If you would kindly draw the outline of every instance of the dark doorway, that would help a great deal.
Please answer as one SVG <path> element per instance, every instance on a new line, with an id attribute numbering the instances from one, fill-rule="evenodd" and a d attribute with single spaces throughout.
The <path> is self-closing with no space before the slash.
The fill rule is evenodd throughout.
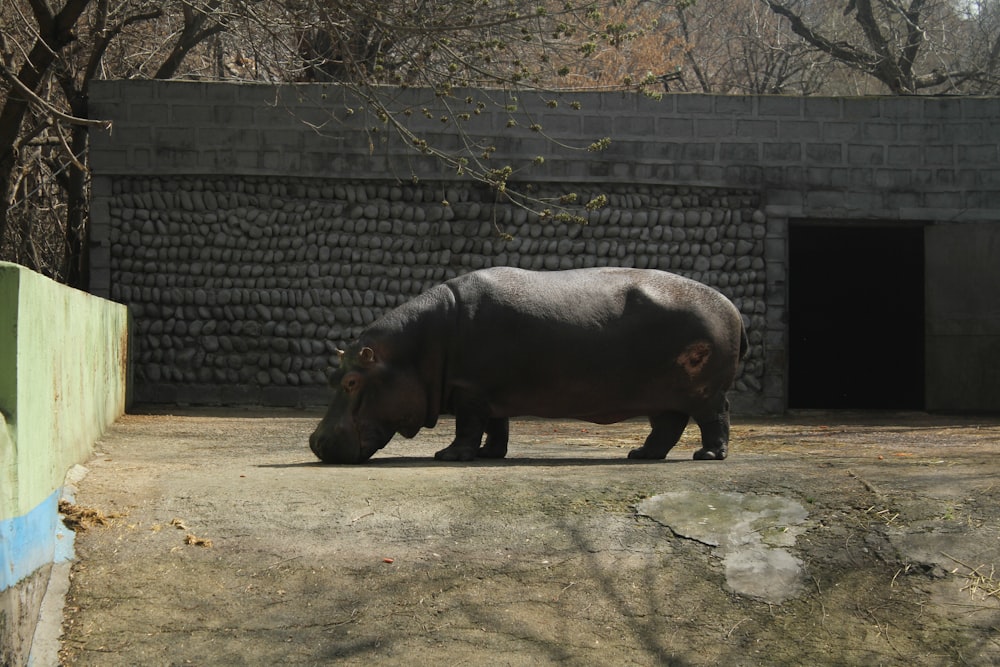
<path id="1" fill-rule="evenodd" d="M 921 227 L 837 226 L 803 224 L 789 226 L 789 363 L 788 392 L 790 408 L 924 409 L 924 235 Z"/>

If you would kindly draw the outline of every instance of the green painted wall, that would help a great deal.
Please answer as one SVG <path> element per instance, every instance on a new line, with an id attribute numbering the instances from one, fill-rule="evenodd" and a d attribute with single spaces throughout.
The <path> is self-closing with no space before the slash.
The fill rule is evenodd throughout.
<path id="1" fill-rule="evenodd" d="M 126 307 L 67 287 L 14 264 L 0 262 L 0 412 L 4 414 L 9 437 L 0 436 L 0 485 L 0 520 L 24 514 L 62 486 L 67 468 L 86 459 L 97 437 L 125 411 L 128 332 Z"/>
<path id="2" fill-rule="evenodd" d="M 87 459 L 101 433 L 125 411 L 128 372 L 128 312 L 124 306 L 66 287 L 17 265 L 0 262 L 0 665 L 26 665 L 41 600 L 47 586 L 49 567 L 57 557 L 58 500 L 68 468 Z"/>
<path id="3" fill-rule="evenodd" d="M 13 423 L 13 417 L 16 406 L 16 368 L 18 291 L 20 279 L 19 268 L 9 264 L 0 263 L 0 520 L 8 518 L 16 506 L 17 491 Z"/>

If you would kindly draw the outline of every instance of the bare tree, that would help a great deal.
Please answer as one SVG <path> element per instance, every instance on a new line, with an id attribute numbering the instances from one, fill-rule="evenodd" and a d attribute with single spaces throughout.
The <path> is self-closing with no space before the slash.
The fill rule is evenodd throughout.
<path id="1" fill-rule="evenodd" d="M 88 130 L 105 123 L 88 118 L 87 100 L 90 82 L 105 74 L 129 75 L 156 61 L 154 76 L 174 76 L 189 52 L 224 27 L 224 18 L 218 13 L 222 0 L 211 0 L 200 6 L 181 0 L 170 5 L 158 0 L 68 0 L 56 11 L 46 0 L 14 0 L 0 8 L 4 29 L 0 34 L 0 219 L 0 257 L 12 259 L 76 286 L 85 287 L 89 271 L 87 259 Z M 179 16 L 179 25 L 158 42 L 148 39 L 167 16 Z M 130 54 L 118 63 L 128 65 L 110 72 L 104 59 L 110 50 Z M 150 43 L 168 49 L 162 58 L 146 58 Z"/>
<path id="2" fill-rule="evenodd" d="M 1000 92 L 1000 0 L 971 0 L 958 6 L 956 20 L 960 30 L 942 32 L 942 39 L 950 41 L 948 49 L 959 54 L 960 59 L 973 65 L 976 75 L 968 79 L 963 85 L 955 88 L 971 94 L 994 95 Z"/>
<path id="3" fill-rule="evenodd" d="M 801 42 L 782 25 L 782 20 L 755 0 L 733 0 L 729 2 L 714 0 L 681 1 L 673 3 L 672 10 L 677 17 L 679 30 L 685 45 L 685 66 L 692 75 L 685 77 L 685 84 L 705 92 L 740 94 L 813 94 L 821 89 L 830 73 L 829 59 Z"/>
<path id="4" fill-rule="evenodd" d="M 39 144 L 39 136 L 46 132 L 49 120 L 57 110 L 38 94 L 59 55 L 75 38 L 73 29 L 91 0 L 70 0 L 56 13 L 46 3 L 36 0 L 28 6 L 17 4 L 6 6 L 3 12 L 4 26 L 13 26 L 19 21 L 27 28 L 32 28 L 23 42 L 17 42 L 7 27 L 0 35 L 0 74 L 3 80 L 4 103 L 0 113 L 0 241 L 7 238 L 11 210 L 16 204 L 14 197 L 18 190 L 26 196 L 39 191 L 42 185 L 33 179 L 24 159 L 26 152 L 30 158 L 32 142 Z M 72 117 L 59 111 L 65 121 Z M 65 145 L 65 136 L 55 138 Z"/>
<path id="5" fill-rule="evenodd" d="M 912 94 L 922 92 L 965 92 L 972 84 L 988 90 L 996 88 L 995 71 L 999 36 L 995 22 L 985 21 L 981 10 L 970 7 L 965 10 L 949 0 L 845 0 L 840 4 L 842 17 L 853 17 L 853 25 L 838 28 L 828 7 L 825 13 L 815 13 L 814 5 L 803 0 L 759 0 L 787 21 L 790 29 L 812 48 L 859 72 L 874 78 L 893 94 Z M 975 43 L 974 52 L 966 48 L 970 41 Z M 984 0 L 983 6 L 996 5 Z"/>

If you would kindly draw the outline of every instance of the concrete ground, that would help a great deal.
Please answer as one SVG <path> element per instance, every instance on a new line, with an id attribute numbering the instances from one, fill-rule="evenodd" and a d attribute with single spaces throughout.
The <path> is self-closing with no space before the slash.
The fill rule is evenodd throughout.
<path id="1" fill-rule="evenodd" d="M 624 456 L 646 436 L 643 422 L 599 426 L 578 422 L 528 420 L 512 424 L 510 459 L 441 464 L 430 457 L 452 438 L 450 420 L 408 442 L 397 438 L 365 466 L 320 466 L 306 442 L 321 414 L 299 412 L 189 411 L 126 416 L 100 441 L 68 514 L 81 523 L 64 615 L 60 660 L 66 665 L 363 664 L 630 665 L 993 665 L 1000 657 L 1000 420 L 904 414 L 806 414 L 768 420 L 735 419 L 730 457 L 725 463 L 692 461 L 698 433 L 693 425 L 665 462 L 632 462 Z"/>

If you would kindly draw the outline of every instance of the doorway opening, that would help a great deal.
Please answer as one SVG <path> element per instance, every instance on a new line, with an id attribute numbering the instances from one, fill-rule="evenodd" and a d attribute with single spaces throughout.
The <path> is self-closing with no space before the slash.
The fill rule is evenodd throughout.
<path id="1" fill-rule="evenodd" d="M 880 409 L 923 410 L 925 401 L 924 236 L 921 226 L 852 226 L 803 223 L 789 226 L 788 307 L 789 344 L 788 393 L 789 409 Z"/>

